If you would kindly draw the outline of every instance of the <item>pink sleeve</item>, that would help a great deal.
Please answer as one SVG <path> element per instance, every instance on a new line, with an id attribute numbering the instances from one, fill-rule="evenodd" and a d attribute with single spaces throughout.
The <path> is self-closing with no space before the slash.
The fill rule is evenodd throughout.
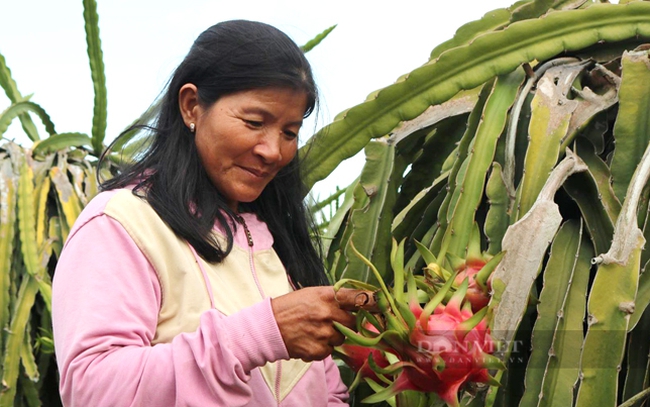
<path id="1" fill-rule="evenodd" d="M 330 356 L 323 360 L 325 368 L 328 392 L 328 406 L 348 406 L 347 401 L 349 396 L 347 388 L 341 379 L 338 366 L 335 364 L 331 356 Z"/>
<path id="2" fill-rule="evenodd" d="M 204 312 L 196 332 L 177 335 L 171 343 L 152 345 L 161 299 L 159 282 L 152 267 L 118 222 L 104 215 L 91 218 L 71 236 L 58 263 L 53 284 L 53 320 L 56 355 L 61 377 L 60 385 L 63 402 L 67 407 L 209 405 L 244 405 L 251 398 L 251 389 L 247 384 L 252 369 L 288 356 L 268 299 L 225 318 L 214 309 Z"/>

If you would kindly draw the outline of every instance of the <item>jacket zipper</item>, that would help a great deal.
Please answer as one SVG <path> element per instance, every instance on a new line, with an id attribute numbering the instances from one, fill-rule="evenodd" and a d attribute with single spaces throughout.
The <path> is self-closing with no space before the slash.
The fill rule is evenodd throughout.
<path id="1" fill-rule="evenodd" d="M 238 221 L 243 227 L 247 238 L 249 249 L 249 262 L 251 271 L 259 292 L 264 299 L 266 297 L 260 284 L 257 275 L 256 270 L 254 266 L 253 249 L 254 243 L 251 232 L 250 232 L 245 221 L 241 215 L 236 215 Z M 280 398 L 281 376 L 281 359 L 276 362 L 275 394 L 277 406 L 280 406 Z"/>

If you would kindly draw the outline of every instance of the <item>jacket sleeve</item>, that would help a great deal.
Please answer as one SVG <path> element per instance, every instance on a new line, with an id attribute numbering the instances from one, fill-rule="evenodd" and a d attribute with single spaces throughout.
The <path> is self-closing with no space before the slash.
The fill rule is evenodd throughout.
<path id="1" fill-rule="evenodd" d="M 152 345 L 161 301 L 160 284 L 153 268 L 118 222 L 107 216 L 101 215 L 92 218 L 75 230 L 68 240 L 58 263 L 53 282 L 53 321 L 56 356 L 59 365 L 61 396 L 66 407 L 89 406 L 95 407 L 217 405 L 237 406 L 246 404 L 252 395 L 248 383 L 251 370 L 268 362 L 289 357 L 273 315 L 269 299 L 227 317 L 214 310 L 205 311 L 195 332 L 180 334 L 170 343 Z"/>
<path id="2" fill-rule="evenodd" d="M 347 402 L 349 397 L 348 390 L 345 384 L 342 382 L 338 366 L 334 362 L 331 356 L 330 356 L 323 360 L 327 382 L 328 396 L 328 407 L 341 406 L 348 406 Z"/>

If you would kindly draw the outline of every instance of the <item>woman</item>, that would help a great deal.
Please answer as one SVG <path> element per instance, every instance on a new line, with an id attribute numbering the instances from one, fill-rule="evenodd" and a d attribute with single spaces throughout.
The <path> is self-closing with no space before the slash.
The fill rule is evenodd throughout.
<path id="1" fill-rule="evenodd" d="M 352 309 L 358 292 L 351 290 L 335 292 L 328 284 L 319 256 L 311 242 L 298 169 L 297 136 L 303 120 L 315 108 L 317 95 L 310 67 L 302 52 L 285 34 L 266 24 L 244 21 L 231 21 L 215 25 L 201 34 L 170 80 L 149 148 L 140 155 L 137 163 L 102 185 L 104 191 L 89 203 L 71 231 L 56 269 L 53 290 L 53 323 L 62 398 L 66 406 L 309 406 L 342 405 L 348 396 L 329 354 L 345 338 L 332 326 L 334 321 L 353 327 Z"/>

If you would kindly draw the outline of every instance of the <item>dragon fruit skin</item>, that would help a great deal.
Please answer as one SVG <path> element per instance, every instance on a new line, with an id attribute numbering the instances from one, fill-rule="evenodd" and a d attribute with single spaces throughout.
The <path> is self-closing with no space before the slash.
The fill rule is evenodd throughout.
<path id="1" fill-rule="evenodd" d="M 391 364 L 386 358 L 381 350 L 354 344 L 345 343 L 336 349 L 337 354 L 359 377 L 359 379 L 367 378 L 379 383 L 381 381 L 373 369 L 370 367 L 369 360 L 370 354 L 378 367 L 385 368 Z M 378 330 L 370 323 L 364 324 L 365 330 L 379 334 Z"/>
<path id="2" fill-rule="evenodd" d="M 425 329 L 420 318 L 417 319 L 415 329 L 411 332 L 410 341 L 415 350 L 406 351 L 408 358 L 418 367 L 405 367 L 403 373 L 405 377 L 398 381 L 402 390 L 410 389 L 426 392 L 435 392 L 444 401 L 453 407 L 458 405 L 457 394 L 460 387 L 469 382 L 481 382 L 486 383 L 491 380 L 485 367 L 486 360 L 493 361 L 489 354 L 493 352 L 494 346 L 484 318 L 468 331 L 462 324 L 474 315 L 469 307 L 465 307 L 461 310 L 459 306 L 461 300 L 455 295 L 446 306 L 440 304 L 429 317 Z"/>
<path id="3" fill-rule="evenodd" d="M 459 271 L 454 281 L 454 286 L 458 287 L 466 278 L 469 281 L 466 298 L 472 305 L 473 312 L 477 312 L 489 304 L 490 298 L 489 292 L 490 290 L 489 283 L 486 287 L 482 287 L 476 280 L 476 276 L 481 270 L 485 266 L 486 262 L 482 260 L 476 260 L 472 262 L 468 261 L 463 269 Z"/>
<path id="4" fill-rule="evenodd" d="M 383 368 L 388 367 L 390 363 L 385 357 L 382 351 L 379 350 L 358 345 L 346 344 L 342 344 L 338 349 L 337 355 L 355 372 L 360 375 L 360 378 L 367 378 L 380 383 L 380 379 L 370 366 L 368 361 L 371 354 L 374 361 L 378 366 Z"/>

